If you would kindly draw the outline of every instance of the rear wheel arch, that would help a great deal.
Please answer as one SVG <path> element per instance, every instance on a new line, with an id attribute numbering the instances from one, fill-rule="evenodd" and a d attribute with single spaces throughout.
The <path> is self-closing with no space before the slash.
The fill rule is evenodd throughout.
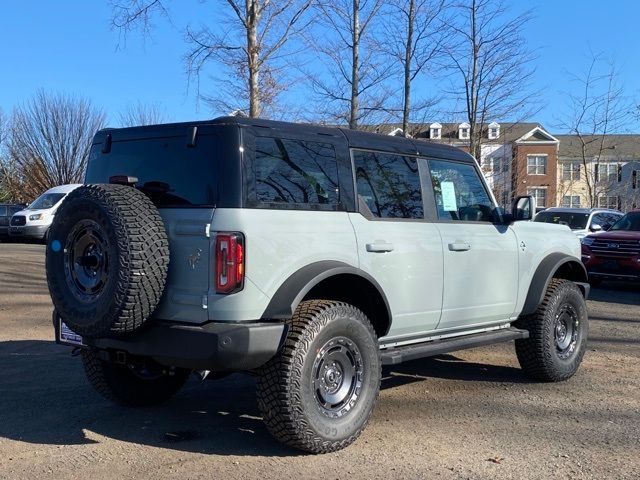
<path id="1" fill-rule="evenodd" d="M 589 292 L 588 275 L 585 267 L 579 260 L 571 256 L 560 253 L 553 253 L 544 258 L 540 263 L 532 278 L 524 305 L 522 310 L 521 315 L 529 315 L 534 313 L 543 300 L 546 291 L 553 278 L 570 280 L 577 284 L 586 299 Z"/>
<path id="2" fill-rule="evenodd" d="M 292 317 L 297 307 L 302 301 L 316 299 L 342 301 L 359 309 L 366 315 L 373 326 L 379 339 L 388 333 L 392 319 L 390 307 L 382 288 L 374 278 L 360 269 L 339 261 L 322 261 L 310 264 L 297 271 L 284 281 L 273 296 L 262 317 L 272 319 L 287 319 Z"/>

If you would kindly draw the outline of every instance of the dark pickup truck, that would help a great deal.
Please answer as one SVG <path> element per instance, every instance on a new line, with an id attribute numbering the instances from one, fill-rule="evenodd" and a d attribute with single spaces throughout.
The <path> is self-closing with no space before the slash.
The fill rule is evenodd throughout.
<path id="1" fill-rule="evenodd" d="M 8 235 L 9 226 L 12 215 L 26 207 L 26 204 L 0 204 L 0 239 L 6 239 Z"/>
<path id="2" fill-rule="evenodd" d="M 595 286 L 603 280 L 633 280 L 640 281 L 640 211 L 634 211 L 627 214 L 619 220 L 607 231 L 586 236 L 582 242 L 582 260 L 588 272 L 590 283 Z"/>

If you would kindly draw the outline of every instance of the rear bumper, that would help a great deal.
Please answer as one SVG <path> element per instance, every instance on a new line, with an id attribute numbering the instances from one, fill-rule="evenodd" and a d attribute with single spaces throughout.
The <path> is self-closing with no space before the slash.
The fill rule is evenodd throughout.
<path id="1" fill-rule="evenodd" d="M 287 334 L 287 326 L 283 323 L 248 322 L 242 323 L 231 323 L 211 322 L 198 326 L 154 320 L 146 327 L 135 333 L 119 338 L 84 339 L 88 348 L 95 348 L 113 353 L 115 358 L 122 358 L 127 355 L 151 357 L 160 364 L 197 370 L 226 371 L 251 370 L 262 366 L 278 352 Z M 54 329 L 59 329 L 58 322 L 54 322 Z M 60 338 L 56 330 L 56 339 Z"/>
<path id="2" fill-rule="evenodd" d="M 9 236 L 14 237 L 20 238 L 39 239 L 44 239 L 44 238 L 49 227 L 49 225 L 42 225 L 32 226 L 27 225 L 23 226 L 9 226 Z"/>

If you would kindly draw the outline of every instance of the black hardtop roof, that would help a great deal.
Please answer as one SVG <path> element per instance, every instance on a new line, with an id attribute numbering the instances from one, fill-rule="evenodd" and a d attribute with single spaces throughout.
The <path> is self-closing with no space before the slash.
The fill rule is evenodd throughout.
<path id="1" fill-rule="evenodd" d="M 235 116 L 225 116 L 209 120 L 120 128 L 108 128 L 101 130 L 97 133 L 94 142 L 101 143 L 106 134 L 122 134 L 130 139 L 147 137 L 148 134 L 161 130 L 167 134 L 172 135 L 190 127 L 221 125 L 236 125 L 241 127 L 260 128 L 283 132 L 287 131 L 298 134 L 320 135 L 345 138 L 351 148 L 372 149 L 414 155 L 443 158 L 472 163 L 474 160 L 472 156 L 458 148 L 422 139 L 416 139 L 352 130 L 346 128 L 326 126 L 308 123 L 295 123 Z"/>

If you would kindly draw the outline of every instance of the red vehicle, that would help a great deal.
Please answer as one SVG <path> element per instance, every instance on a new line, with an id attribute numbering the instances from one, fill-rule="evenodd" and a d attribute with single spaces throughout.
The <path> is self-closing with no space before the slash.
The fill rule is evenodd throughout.
<path id="1" fill-rule="evenodd" d="M 589 274 L 589 280 L 592 285 L 597 284 L 606 279 L 631 280 L 640 280 L 640 211 L 634 211 L 627 214 L 614 224 L 609 230 L 586 236 L 582 242 L 582 260 Z"/>

